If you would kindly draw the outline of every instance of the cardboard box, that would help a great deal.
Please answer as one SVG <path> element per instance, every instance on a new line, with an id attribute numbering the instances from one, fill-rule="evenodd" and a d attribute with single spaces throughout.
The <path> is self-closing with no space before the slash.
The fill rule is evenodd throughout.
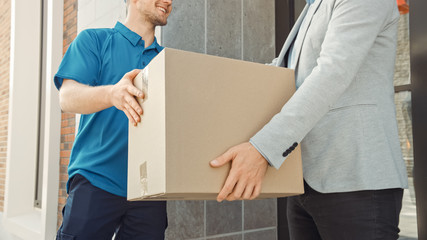
<path id="1" fill-rule="evenodd" d="M 129 125 L 128 196 L 128 200 L 180 200 L 184 199 L 201 200 L 215 199 L 223 185 L 230 169 L 230 164 L 221 168 L 211 168 L 209 162 L 233 146 L 247 141 L 269 121 L 282 107 L 295 91 L 294 74 L 292 70 L 248 62 L 165 48 L 134 80 L 134 85 L 146 92 L 146 98 L 141 104 L 144 110 L 141 122 L 137 127 Z M 264 181 L 260 198 L 267 198 L 289 196 L 303 193 L 303 180 L 300 148 L 296 148 L 278 171 L 269 166 Z"/>

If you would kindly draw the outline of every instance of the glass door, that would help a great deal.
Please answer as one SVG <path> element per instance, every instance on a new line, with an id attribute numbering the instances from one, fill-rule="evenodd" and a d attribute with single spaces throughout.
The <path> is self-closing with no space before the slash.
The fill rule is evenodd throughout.
<path id="1" fill-rule="evenodd" d="M 399 227 L 401 231 L 399 240 L 407 240 L 418 239 L 417 230 L 416 203 L 414 185 L 414 163 L 413 140 L 412 117 L 412 100 L 410 65 L 410 49 L 409 26 L 409 13 L 406 11 L 402 11 L 399 22 L 397 52 L 394 78 L 395 92 L 396 115 L 398 124 L 400 143 L 404 160 L 407 167 L 408 180 L 409 184 L 409 188 L 404 190 L 404 194 Z M 405 4 L 403 0 L 400 4 Z"/>

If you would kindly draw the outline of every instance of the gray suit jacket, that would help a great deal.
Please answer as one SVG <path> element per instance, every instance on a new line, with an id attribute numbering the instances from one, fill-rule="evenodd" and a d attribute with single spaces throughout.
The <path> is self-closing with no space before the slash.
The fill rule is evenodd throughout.
<path id="1" fill-rule="evenodd" d="M 253 137 L 249 140 L 275 168 L 279 168 L 296 145 L 301 143 L 304 178 L 311 187 L 318 191 L 327 193 L 407 187 L 407 177 L 399 142 L 395 112 L 393 79 L 399 14 L 395 0 L 316 0 L 309 12 L 306 6 L 287 39 L 279 56 L 272 63 L 277 66 L 285 66 L 287 52 L 297 33 L 303 35 L 301 47 L 297 49 L 296 84 L 299 88 L 278 114 Z M 299 29 L 304 16 L 309 21 L 306 28 Z"/>

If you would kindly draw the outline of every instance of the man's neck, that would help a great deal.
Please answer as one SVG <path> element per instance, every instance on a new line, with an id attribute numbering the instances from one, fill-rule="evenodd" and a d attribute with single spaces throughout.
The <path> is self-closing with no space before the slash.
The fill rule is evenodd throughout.
<path id="1" fill-rule="evenodd" d="M 145 48 L 149 46 L 154 42 L 155 26 L 152 24 L 142 19 L 136 19 L 132 18 L 129 14 L 125 21 L 125 26 L 139 35 L 145 43 Z"/>

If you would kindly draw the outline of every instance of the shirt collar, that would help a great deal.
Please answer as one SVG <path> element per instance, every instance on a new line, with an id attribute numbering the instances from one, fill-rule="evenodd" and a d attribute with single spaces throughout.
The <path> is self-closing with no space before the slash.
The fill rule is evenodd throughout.
<path id="1" fill-rule="evenodd" d="M 314 0 L 306 0 L 307 4 L 310 5 L 316 1 Z"/>
<path id="2" fill-rule="evenodd" d="M 133 46 L 138 46 L 136 45 L 141 44 L 143 46 L 145 46 L 145 42 L 146 41 L 142 40 L 141 36 L 131 30 L 121 23 L 119 22 L 117 22 L 115 26 L 115 29 L 126 38 L 129 42 L 133 44 Z M 162 49 L 162 47 L 157 43 L 157 39 L 155 37 L 153 43 L 146 49 L 153 48 L 155 48 L 159 53 Z"/>

